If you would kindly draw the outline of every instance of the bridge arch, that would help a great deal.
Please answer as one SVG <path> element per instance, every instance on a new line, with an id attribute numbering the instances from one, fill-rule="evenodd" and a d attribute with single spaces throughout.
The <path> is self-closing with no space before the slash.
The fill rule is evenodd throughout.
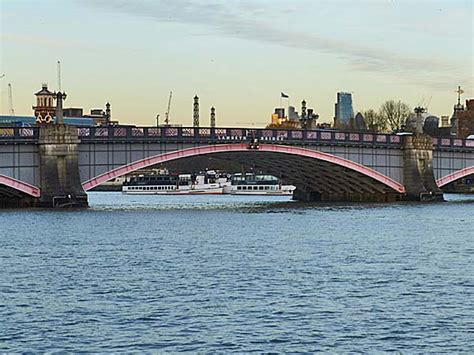
<path id="1" fill-rule="evenodd" d="M 248 144 L 218 144 L 214 145 L 196 147 L 165 153 L 139 160 L 119 167 L 99 175 L 81 184 L 85 191 L 89 190 L 109 180 L 137 170 L 158 164 L 180 159 L 188 159 L 198 156 L 207 156 L 229 160 L 239 161 L 243 164 L 249 164 L 269 173 L 280 176 L 288 182 L 306 189 L 313 189 L 319 193 L 323 187 L 327 190 L 339 193 L 349 193 L 353 191 L 360 193 L 369 193 L 376 192 L 405 194 L 405 187 L 400 183 L 374 170 L 349 160 L 331 154 L 299 147 L 271 144 L 260 144 L 259 149 L 249 149 Z M 309 186 L 309 180 L 315 180 L 314 186 Z"/>
<path id="2" fill-rule="evenodd" d="M 27 195 L 38 198 L 41 194 L 40 188 L 37 187 L 29 184 L 8 176 L 0 174 L 0 185 L 3 185 L 12 189 L 16 191 L 19 191 Z"/>
<path id="3" fill-rule="evenodd" d="M 455 181 L 470 175 L 474 174 L 474 166 L 472 166 L 454 172 L 441 178 L 436 181 L 439 188 L 440 187 L 441 188 Z"/>

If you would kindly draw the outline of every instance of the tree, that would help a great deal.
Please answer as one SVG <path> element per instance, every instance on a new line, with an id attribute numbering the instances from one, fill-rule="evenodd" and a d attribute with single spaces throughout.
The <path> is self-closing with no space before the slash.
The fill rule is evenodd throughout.
<path id="1" fill-rule="evenodd" d="M 362 112 L 363 117 L 365 122 L 367 126 L 370 131 L 381 132 L 382 132 L 386 131 L 387 127 L 386 123 L 376 111 L 372 109 L 369 109 Z"/>
<path id="2" fill-rule="evenodd" d="M 410 108 L 407 104 L 400 101 L 389 100 L 382 104 L 379 110 L 379 115 L 381 119 L 386 125 L 387 128 L 391 131 L 396 131 L 400 130 L 401 126 L 404 125 L 411 112 Z"/>

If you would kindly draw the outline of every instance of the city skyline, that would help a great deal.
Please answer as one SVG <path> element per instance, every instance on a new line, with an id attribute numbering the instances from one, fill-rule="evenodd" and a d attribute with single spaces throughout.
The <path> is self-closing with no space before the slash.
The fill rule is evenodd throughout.
<path id="1" fill-rule="evenodd" d="M 31 115 L 35 92 L 46 82 L 52 90 L 57 89 L 57 60 L 62 64 L 62 87 L 69 95 L 64 107 L 102 108 L 107 101 L 111 102 L 113 117 L 123 123 L 153 126 L 157 114 L 164 118 L 169 92 L 173 91 L 170 123 L 192 125 L 194 94 L 199 95 L 201 124 L 208 125 L 211 105 L 216 107 L 217 126 L 260 126 L 269 123 L 273 108 L 279 106 L 282 91 L 290 96 L 290 103 L 298 110 L 303 99 L 320 115 L 322 123 L 332 121 L 337 92 L 345 91 L 353 93 L 354 110 L 377 109 L 386 100 L 392 99 L 406 101 L 410 106 L 423 105 L 436 115 L 450 115 L 457 98 L 456 87 L 462 85 L 465 99 L 473 96 L 473 4 L 469 1 L 421 1 L 413 3 L 406 1 L 364 1 L 354 5 L 347 1 L 327 2 L 300 1 L 288 2 L 243 1 L 239 2 L 195 1 L 134 1 L 76 1 L 69 3 L 53 1 L 34 2 L 2 0 L 1 61 L 1 114 L 7 114 L 7 83 L 12 83 L 15 110 L 18 115 Z"/>

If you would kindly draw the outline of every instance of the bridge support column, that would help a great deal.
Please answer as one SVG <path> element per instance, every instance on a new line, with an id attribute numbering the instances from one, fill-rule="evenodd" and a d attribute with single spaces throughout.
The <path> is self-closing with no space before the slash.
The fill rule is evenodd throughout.
<path id="1" fill-rule="evenodd" d="M 416 201 L 443 200 L 443 191 L 437 186 L 434 174 L 432 161 L 433 159 L 433 146 L 431 137 L 424 134 L 414 134 L 413 136 L 404 136 L 404 183 L 406 190 L 406 200 Z"/>
<path id="2" fill-rule="evenodd" d="M 88 207 L 87 195 L 82 187 L 79 175 L 78 156 L 78 145 L 79 141 L 76 127 L 70 126 L 63 124 L 54 124 L 41 127 L 39 139 L 40 165 L 40 181 L 41 195 L 39 203 L 40 207 Z"/>

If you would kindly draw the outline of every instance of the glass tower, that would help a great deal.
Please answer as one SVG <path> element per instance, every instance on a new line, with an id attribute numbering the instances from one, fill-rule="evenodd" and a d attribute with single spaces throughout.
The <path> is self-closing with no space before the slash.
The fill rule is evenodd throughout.
<path id="1" fill-rule="evenodd" d="M 337 92 L 337 102 L 335 105 L 335 116 L 340 123 L 347 125 L 349 124 L 350 119 L 354 117 L 353 107 L 352 102 L 352 94 L 345 92 Z"/>

